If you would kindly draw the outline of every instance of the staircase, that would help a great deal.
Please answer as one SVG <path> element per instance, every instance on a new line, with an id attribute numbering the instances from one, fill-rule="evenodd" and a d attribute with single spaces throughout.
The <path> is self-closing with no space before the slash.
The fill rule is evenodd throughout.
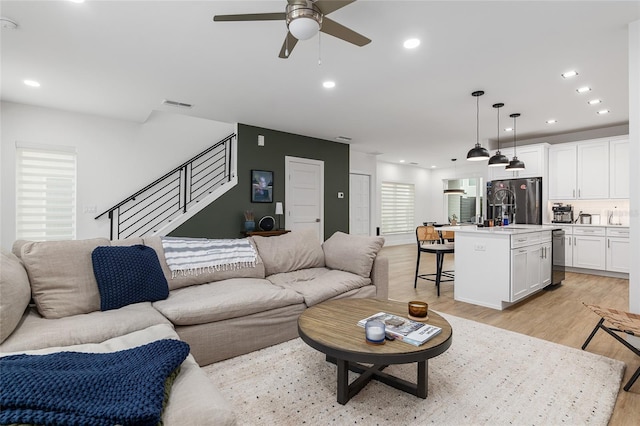
<path id="1" fill-rule="evenodd" d="M 138 236 L 151 235 L 166 235 L 176 228 L 237 184 L 236 161 L 236 134 L 232 134 L 138 191 L 94 218 L 97 220 L 106 216 L 110 221 L 110 239 L 121 239 Z"/>

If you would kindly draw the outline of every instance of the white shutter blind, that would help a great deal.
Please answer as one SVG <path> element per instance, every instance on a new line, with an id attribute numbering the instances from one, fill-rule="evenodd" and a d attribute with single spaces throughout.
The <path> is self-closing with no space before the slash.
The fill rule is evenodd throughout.
<path id="1" fill-rule="evenodd" d="M 409 184 L 386 182 L 382 182 L 381 191 L 381 219 L 382 223 L 381 230 L 381 234 L 392 234 L 414 232 L 415 228 L 414 206 L 415 200 L 415 190 L 413 184 Z"/>
<path id="2" fill-rule="evenodd" d="M 17 145 L 16 184 L 16 238 L 39 241 L 75 239 L 76 219 L 76 154 L 71 150 L 43 149 Z"/>

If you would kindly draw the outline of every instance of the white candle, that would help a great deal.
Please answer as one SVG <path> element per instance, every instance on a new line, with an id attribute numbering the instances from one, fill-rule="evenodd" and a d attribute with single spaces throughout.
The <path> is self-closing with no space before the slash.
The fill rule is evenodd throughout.
<path id="1" fill-rule="evenodd" d="M 365 331 L 366 339 L 373 342 L 380 342 L 384 341 L 385 337 L 385 324 L 382 322 L 377 320 L 367 321 L 367 323 L 365 326 Z"/>

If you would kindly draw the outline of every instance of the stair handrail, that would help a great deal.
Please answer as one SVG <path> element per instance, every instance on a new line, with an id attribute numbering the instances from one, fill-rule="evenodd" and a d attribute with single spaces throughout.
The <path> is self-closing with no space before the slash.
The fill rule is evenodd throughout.
<path id="1" fill-rule="evenodd" d="M 111 213 L 122 206 L 136 198 L 151 188 L 195 161 L 204 156 L 221 145 L 233 139 L 236 135 L 234 132 L 220 141 L 178 166 L 146 186 L 112 207 L 108 209 L 94 218 L 96 220 L 108 213 L 111 218 Z"/>

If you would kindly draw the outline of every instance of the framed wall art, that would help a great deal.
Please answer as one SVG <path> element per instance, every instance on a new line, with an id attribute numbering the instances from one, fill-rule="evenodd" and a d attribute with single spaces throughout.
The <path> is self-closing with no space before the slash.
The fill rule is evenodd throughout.
<path id="1" fill-rule="evenodd" d="M 256 203 L 269 203 L 273 202 L 273 171 L 255 170 L 251 170 L 251 202 Z"/>

